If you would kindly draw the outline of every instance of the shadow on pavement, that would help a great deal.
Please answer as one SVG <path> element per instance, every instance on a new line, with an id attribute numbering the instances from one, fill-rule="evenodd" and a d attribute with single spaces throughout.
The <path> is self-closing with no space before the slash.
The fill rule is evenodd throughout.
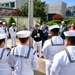
<path id="1" fill-rule="evenodd" d="M 39 71 L 34 71 L 34 75 L 47 75 Z"/>

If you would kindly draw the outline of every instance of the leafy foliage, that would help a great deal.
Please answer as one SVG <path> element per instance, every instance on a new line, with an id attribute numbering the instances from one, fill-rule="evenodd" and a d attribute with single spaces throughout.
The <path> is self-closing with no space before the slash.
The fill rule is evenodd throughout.
<path id="1" fill-rule="evenodd" d="M 28 16 L 28 6 L 22 6 L 20 9 L 22 16 Z"/>
<path id="2" fill-rule="evenodd" d="M 57 14 L 53 16 L 52 19 L 55 20 L 63 20 L 63 16 L 61 14 Z"/>
<path id="3" fill-rule="evenodd" d="M 56 24 L 61 25 L 61 20 L 54 20 L 47 22 L 47 25 L 51 26 L 52 25 Z M 65 20 L 62 21 L 65 21 L 66 25 L 67 23 L 68 29 L 70 27 L 73 22 L 75 25 L 75 19 L 69 19 Z"/>
<path id="4" fill-rule="evenodd" d="M 46 23 L 50 26 L 52 25 L 57 24 L 58 24 L 58 25 L 62 22 L 59 20 L 53 20 Z"/>
<path id="5" fill-rule="evenodd" d="M 34 6 L 33 6 L 34 8 L 33 12 L 34 11 L 33 13 L 34 17 L 41 17 L 41 21 L 44 21 L 46 17 L 45 8 L 45 2 L 42 2 L 38 0 L 33 0 L 34 2 Z M 28 16 L 28 5 L 24 6 L 23 5 L 20 9 L 21 12 L 23 16 Z"/>
<path id="6" fill-rule="evenodd" d="M 70 24 L 74 23 L 75 25 L 75 20 L 73 20 L 68 23 Z"/>
<path id="7" fill-rule="evenodd" d="M 68 24 L 73 20 L 71 19 L 66 19 L 68 20 L 64 20 L 66 24 Z"/>
<path id="8" fill-rule="evenodd" d="M 16 22 L 12 16 L 11 16 L 8 22 L 9 27 L 13 24 L 11 23 L 16 23 Z"/>

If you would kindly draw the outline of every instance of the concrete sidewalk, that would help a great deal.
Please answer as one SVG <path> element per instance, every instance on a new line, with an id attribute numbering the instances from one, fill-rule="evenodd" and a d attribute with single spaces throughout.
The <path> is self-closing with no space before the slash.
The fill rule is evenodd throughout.
<path id="1" fill-rule="evenodd" d="M 39 66 L 38 70 L 34 71 L 34 74 L 37 75 L 45 75 L 45 59 L 43 58 L 39 58 Z M 11 48 L 11 39 L 8 39 L 7 44 L 8 47 Z M 17 41 L 17 46 L 19 44 L 18 41 L 19 40 L 15 40 Z"/>
<path id="2" fill-rule="evenodd" d="M 36 75 L 45 75 L 45 59 L 41 58 L 39 58 L 39 66 L 38 70 L 34 72 L 35 74 Z"/>

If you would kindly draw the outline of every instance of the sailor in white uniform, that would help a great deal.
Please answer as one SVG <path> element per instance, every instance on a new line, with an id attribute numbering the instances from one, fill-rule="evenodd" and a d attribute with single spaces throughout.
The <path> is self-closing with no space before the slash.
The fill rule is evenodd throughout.
<path id="1" fill-rule="evenodd" d="M 65 50 L 58 53 L 54 56 L 53 63 L 51 68 L 51 72 L 50 75 L 75 75 L 75 31 L 71 30 L 69 31 L 65 31 L 64 33 L 66 37 L 65 43 L 66 45 L 66 49 Z"/>
<path id="2" fill-rule="evenodd" d="M 3 23 L 1 19 L 0 22 L 0 34 L 4 34 L 5 33 L 3 27 Z"/>
<path id="3" fill-rule="evenodd" d="M 5 41 L 5 48 L 7 48 L 7 42 L 9 34 L 8 33 L 8 27 L 7 29 L 6 24 L 7 23 L 3 22 L 3 28 L 6 36 Z"/>
<path id="4" fill-rule="evenodd" d="M 5 48 L 4 49 L 5 41 L 5 34 L 0 34 L 0 75 L 12 75 L 12 71 L 11 67 L 9 63 L 9 56 L 10 50 L 9 50 Z"/>
<path id="5" fill-rule="evenodd" d="M 15 23 L 12 23 L 12 25 L 9 29 L 9 33 L 11 37 L 11 44 L 12 46 L 11 45 L 12 48 L 16 46 L 16 32 L 17 30 L 15 26 Z"/>
<path id="6" fill-rule="evenodd" d="M 53 61 L 53 59 L 54 55 L 62 50 L 66 47 L 64 43 L 64 41 L 59 35 L 59 26 L 58 25 L 54 25 L 49 27 L 50 33 L 51 38 L 45 41 L 43 48 L 43 53 L 46 60 L 46 75 L 50 75 L 50 68 Z"/>
<path id="7" fill-rule="evenodd" d="M 16 34 L 18 38 L 20 43 L 17 47 L 13 48 L 10 54 L 10 62 L 12 66 L 13 68 L 14 66 L 14 75 L 34 75 L 33 70 L 36 70 L 38 67 L 38 58 L 36 54 L 36 51 L 30 47 L 29 47 L 27 43 L 30 35 L 31 34 L 30 31 L 27 30 L 23 31 L 25 30 L 17 32 L 17 34 Z"/>

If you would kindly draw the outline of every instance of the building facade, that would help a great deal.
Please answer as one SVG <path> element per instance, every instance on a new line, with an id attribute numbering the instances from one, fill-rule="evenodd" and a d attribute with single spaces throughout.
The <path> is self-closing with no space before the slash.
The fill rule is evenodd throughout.
<path id="1" fill-rule="evenodd" d="M 71 11 L 75 11 L 75 6 L 72 6 L 68 7 L 68 10 Z"/>
<path id="2" fill-rule="evenodd" d="M 0 0 L 0 3 L 6 7 L 6 6 L 12 8 L 17 9 L 15 8 L 20 8 L 22 6 L 26 6 L 29 0 Z M 39 0 L 37 1 L 42 1 L 40 0 Z"/>
<path id="3" fill-rule="evenodd" d="M 60 14 L 65 18 L 66 17 L 67 5 L 66 3 L 58 1 L 59 2 L 53 2 L 46 4 L 45 9 L 46 14 L 47 16 L 46 21 L 48 21 L 52 20 L 52 17 L 56 14 Z"/>
<path id="4" fill-rule="evenodd" d="M 53 13 L 60 14 L 64 16 L 66 15 L 67 5 L 66 3 L 58 1 L 58 2 L 49 3 L 48 12 L 49 13 Z"/>
<path id="5" fill-rule="evenodd" d="M 67 11 L 67 15 L 73 17 L 75 17 L 75 6 L 71 6 L 69 7 L 68 7 Z"/>
<path id="6" fill-rule="evenodd" d="M 0 3 L 6 7 L 15 8 L 13 9 L 20 8 L 21 6 L 25 6 L 28 1 L 29 0 L 0 0 Z"/>

